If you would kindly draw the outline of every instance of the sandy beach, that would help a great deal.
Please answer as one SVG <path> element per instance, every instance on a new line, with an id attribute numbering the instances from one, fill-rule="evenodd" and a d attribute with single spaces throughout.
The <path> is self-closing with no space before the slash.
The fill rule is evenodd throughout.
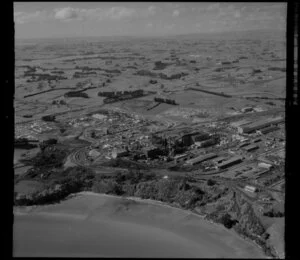
<path id="1" fill-rule="evenodd" d="M 201 257 L 216 258 L 222 257 L 229 258 L 261 258 L 265 257 L 259 248 L 221 227 L 209 223 L 200 217 L 190 212 L 164 205 L 159 202 L 136 200 L 88 192 L 78 194 L 59 204 L 34 207 L 15 207 L 14 212 L 14 256 L 22 256 L 27 257 L 34 256 L 57 257 L 62 256 L 81 257 L 184 257 L 197 258 Z"/>

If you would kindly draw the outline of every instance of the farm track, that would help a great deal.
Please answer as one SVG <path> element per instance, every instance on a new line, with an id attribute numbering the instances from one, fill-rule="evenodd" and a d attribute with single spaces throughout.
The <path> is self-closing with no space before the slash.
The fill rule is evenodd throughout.
<path id="1" fill-rule="evenodd" d="M 206 90 L 206 89 L 195 88 L 193 87 L 188 87 L 190 88 L 186 88 L 186 90 L 192 90 L 206 93 L 219 96 L 227 98 L 231 98 L 232 96 L 230 95 L 218 92 Z"/>
<path id="2" fill-rule="evenodd" d="M 99 88 L 97 87 L 90 87 L 78 90 L 75 88 L 69 88 L 65 87 L 67 88 L 59 88 L 51 89 L 35 93 L 26 95 L 25 94 L 24 98 L 30 97 L 38 95 L 45 93 L 52 92 L 52 91 L 65 90 L 73 90 L 77 92 L 81 92 L 91 89 Z"/>

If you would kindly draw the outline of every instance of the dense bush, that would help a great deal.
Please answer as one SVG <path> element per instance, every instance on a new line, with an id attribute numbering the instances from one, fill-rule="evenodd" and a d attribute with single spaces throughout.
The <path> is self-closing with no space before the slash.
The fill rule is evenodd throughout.
<path id="1" fill-rule="evenodd" d="M 54 203 L 59 201 L 63 199 L 70 194 L 78 192 L 85 190 L 90 190 L 93 184 L 95 178 L 95 174 L 92 170 L 81 167 L 73 167 L 65 170 L 53 172 L 51 177 L 45 187 L 45 190 L 41 192 L 37 192 L 29 196 L 21 197 L 15 199 L 15 205 L 36 205 L 41 204 Z M 39 174 L 43 171 L 35 171 L 36 174 Z M 119 195 L 117 192 L 115 194 Z"/>
<path id="2" fill-rule="evenodd" d="M 198 202 L 201 202 L 203 197 L 204 196 L 200 196 L 196 194 L 193 194 L 188 201 L 184 207 L 184 208 L 189 209 L 190 209 L 190 210 L 195 208 L 197 206 Z"/>
<path id="3" fill-rule="evenodd" d="M 280 218 L 285 216 L 284 212 L 276 211 L 273 209 L 269 210 L 271 211 L 266 212 L 263 214 L 264 216 L 271 217 Z"/>
<path id="4" fill-rule="evenodd" d="M 252 207 L 249 203 L 246 202 L 241 208 L 241 216 L 239 220 L 239 224 L 244 228 L 250 233 L 260 236 L 265 232 L 265 229 L 261 223 L 258 217 L 256 216 Z"/>
<path id="5" fill-rule="evenodd" d="M 45 148 L 52 145 L 57 144 L 57 140 L 53 138 L 46 140 L 42 142 L 41 142 L 39 146 L 42 151 L 46 149 Z"/>
<path id="6" fill-rule="evenodd" d="M 61 176 L 65 178 L 66 177 L 79 181 L 80 183 L 84 183 L 85 187 L 86 186 L 91 183 L 89 182 L 95 179 L 95 175 L 94 171 L 88 168 L 77 166 L 78 167 L 74 167 L 68 168 L 61 173 Z"/>
<path id="7" fill-rule="evenodd" d="M 37 167 L 61 167 L 65 158 L 66 157 L 68 153 L 66 150 L 57 148 L 54 146 L 48 146 L 43 150 L 38 153 L 31 161 L 32 161 L 34 166 Z"/>
<path id="8" fill-rule="evenodd" d="M 43 116 L 42 119 L 42 120 L 47 122 L 51 122 L 55 121 L 55 116 L 53 115 L 45 115 L 47 116 Z"/>
<path id="9" fill-rule="evenodd" d="M 206 193 L 200 188 L 198 187 L 193 187 L 193 192 L 198 195 L 202 195 Z"/>
<path id="10" fill-rule="evenodd" d="M 154 80 L 152 79 L 148 82 L 151 84 L 156 84 L 157 82 L 157 80 Z"/>
<path id="11" fill-rule="evenodd" d="M 237 223 L 237 220 L 232 220 L 230 215 L 227 213 L 223 215 L 220 219 L 220 223 L 222 223 L 225 227 L 229 229 Z"/>
<path id="12" fill-rule="evenodd" d="M 182 190 L 186 191 L 191 189 L 192 188 L 190 184 L 187 183 L 188 179 L 187 181 L 187 178 L 183 178 L 181 183 L 179 187 L 180 190 Z"/>
<path id="13" fill-rule="evenodd" d="M 267 239 L 269 235 L 268 233 L 264 233 L 261 237 L 262 238 L 257 237 L 249 232 L 244 226 L 239 223 L 238 224 L 234 226 L 234 230 L 240 235 L 243 237 L 246 237 L 252 240 L 261 247 L 266 255 L 274 258 L 276 254 L 276 253 L 272 247 L 267 244 L 266 239 Z"/>
<path id="14" fill-rule="evenodd" d="M 67 97 L 76 97 L 89 98 L 88 94 L 81 91 L 72 91 L 65 93 L 64 96 Z"/>
<path id="15" fill-rule="evenodd" d="M 73 193 L 78 192 L 81 190 L 82 186 L 80 183 L 71 179 L 69 179 L 62 185 L 57 185 L 53 188 L 49 188 L 41 192 L 37 192 L 31 195 L 24 196 L 20 197 L 16 196 L 14 203 L 16 206 L 27 205 L 27 206 L 34 205 L 40 205 L 53 203 L 58 202 L 66 197 L 70 194 Z"/>
<path id="16" fill-rule="evenodd" d="M 216 184 L 216 181 L 212 180 L 213 179 L 208 179 L 207 184 L 208 186 L 212 186 Z"/>
<path id="17" fill-rule="evenodd" d="M 118 173 L 116 176 L 115 181 L 120 184 L 127 183 L 129 182 L 131 184 L 136 184 L 143 181 L 148 181 L 153 180 L 157 177 L 156 176 L 154 173 L 150 172 L 143 172 L 138 169 L 132 169 L 128 171 L 130 172 L 124 173 Z"/>
<path id="18" fill-rule="evenodd" d="M 135 191 L 134 195 L 146 199 L 152 199 L 170 203 L 174 202 L 178 204 L 182 207 L 188 209 L 194 209 L 202 200 L 204 195 L 200 189 L 191 188 L 190 185 L 185 182 L 182 177 L 175 180 L 176 179 L 166 180 L 152 181 L 142 182 L 135 185 Z"/>
<path id="19" fill-rule="evenodd" d="M 103 193 L 116 195 L 120 195 L 124 194 L 123 189 L 122 191 L 122 186 L 117 183 L 117 182 L 110 180 L 106 181 L 95 182 L 92 187 L 92 191 L 99 193 Z"/>
<path id="20" fill-rule="evenodd" d="M 136 185 L 127 184 L 123 184 L 122 187 L 122 189 L 124 193 L 124 195 L 129 196 L 134 196 L 136 189 Z"/>
<path id="21" fill-rule="evenodd" d="M 151 182 L 142 182 L 136 185 L 136 190 L 134 195 L 138 197 L 140 197 L 146 199 L 155 199 L 157 196 L 158 191 L 157 187 L 153 181 L 149 181 Z"/>
<path id="22" fill-rule="evenodd" d="M 92 187 L 92 191 L 98 193 L 106 193 L 108 191 L 108 187 L 107 183 L 103 181 L 98 181 L 100 182 L 94 182 L 93 186 Z"/>
<path id="23" fill-rule="evenodd" d="M 127 160 L 125 160 L 121 158 L 116 158 L 118 159 L 112 159 L 102 164 L 102 166 L 116 167 L 120 168 L 124 168 L 129 169 L 127 168 L 136 169 L 147 169 L 148 167 L 148 166 L 140 164 Z"/>
<path id="24" fill-rule="evenodd" d="M 16 138 L 14 142 L 14 146 L 15 148 L 30 149 L 35 148 L 38 146 L 35 144 L 33 144 L 29 142 L 31 141 L 26 138 L 18 138 L 17 139 Z"/>
<path id="25" fill-rule="evenodd" d="M 169 64 L 168 63 L 164 63 L 160 61 L 157 61 L 157 63 L 156 61 L 154 65 L 156 66 L 152 69 L 155 70 L 162 70 L 166 68 Z"/>

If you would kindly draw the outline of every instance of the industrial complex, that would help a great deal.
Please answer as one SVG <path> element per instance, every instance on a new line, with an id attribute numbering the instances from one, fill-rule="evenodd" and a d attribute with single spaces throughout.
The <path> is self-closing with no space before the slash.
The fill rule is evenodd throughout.
<path id="1" fill-rule="evenodd" d="M 72 40 L 55 45 L 49 44 L 16 46 L 15 148 L 15 206 L 28 206 L 58 203 L 71 194 L 88 191 L 126 197 L 156 200 L 201 216 L 206 220 L 220 224 L 249 240 L 254 241 L 265 254 L 272 257 L 282 256 L 282 244 L 277 241 L 283 237 L 281 230 L 284 217 L 285 185 L 285 108 L 284 104 L 285 58 L 283 54 L 277 57 L 270 49 L 283 49 L 283 43 L 272 35 L 252 39 L 252 34 L 243 39 L 230 36 L 224 40 L 217 38 L 186 36 L 170 39 L 131 39 L 84 42 Z M 127 209 L 125 204 L 119 210 Z"/>

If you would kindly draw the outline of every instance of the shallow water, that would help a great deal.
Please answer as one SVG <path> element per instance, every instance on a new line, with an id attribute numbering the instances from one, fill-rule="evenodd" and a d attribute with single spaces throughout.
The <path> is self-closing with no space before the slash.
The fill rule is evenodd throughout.
<path id="1" fill-rule="evenodd" d="M 217 258 L 221 257 L 242 258 L 260 258 L 264 256 L 258 248 L 220 227 L 213 225 L 186 211 L 168 207 L 141 202 L 137 202 L 103 195 L 83 195 L 67 200 L 60 204 L 36 208 L 28 212 L 19 209 L 15 214 L 14 235 L 14 256 L 38 256 L 107 257 L 210 257 Z"/>
<path id="2" fill-rule="evenodd" d="M 15 149 L 14 150 L 14 164 L 15 164 L 19 163 L 19 160 L 23 157 L 21 156 L 24 152 L 25 153 L 28 151 L 25 149 L 21 149 L 17 148 Z"/>

